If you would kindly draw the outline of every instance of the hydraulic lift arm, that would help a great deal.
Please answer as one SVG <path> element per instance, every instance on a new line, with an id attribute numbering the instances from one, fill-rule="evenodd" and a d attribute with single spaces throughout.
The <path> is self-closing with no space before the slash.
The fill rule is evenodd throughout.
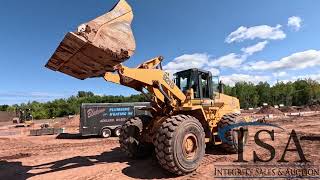
<path id="1" fill-rule="evenodd" d="M 185 101 L 186 97 L 182 91 L 176 86 L 174 82 L 170 80 L 169 74 L 162 70 L 161 66 L 161 62 L 163 58 L 161 56 L 156 58 L 152 59 L 141 64 L 136 68 L 131 68 L 124 66 L 121 64 L 115 66 L 116 73 L 106 72 L 103 78 L 107 81 L 133 88 L 134 89 L 141 92 L 145 89 L 154 96 L 153 100 L 160 108 L 163 104 L 168 107 L 173 109 L 179 106 Z"/>

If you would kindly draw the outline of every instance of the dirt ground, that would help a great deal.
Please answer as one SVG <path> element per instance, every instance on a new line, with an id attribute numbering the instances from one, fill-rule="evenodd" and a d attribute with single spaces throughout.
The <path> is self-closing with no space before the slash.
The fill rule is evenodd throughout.
<path id="1" fill-rule="evenodd" d="M 5 122 L 12 119 L 15 115 L 15 113 L 11 112 L 0 111 L 0 122 Z"/>
<path id="2" fill-rule="evenodd" d="M 233 161 L 237 160 L 237 154 L 227 154 L 218 147 L 208 148 L 205 156 L 200 167 L 194 173 L 181 177 L 177 177 L 161 169 L 157 162 L 156 158 L 152 157 L 140 160 L 132 160 L 126 157 L 120 150 L 117 138 L 113 137 L 108 139 L 104 139 L 97 137 L 80 138 L 75 136 L 68 139 L 57 139 L 56 136 L 28 136 L 28 128 L 13 128 L 9 125 L 2 125 L 0 129 L 0 180 L 15 179 L 31 179 L 38 180 L 43 179 L 47 180 L 72 179 L 80 180 L 88 179 L 92 180 L 97 179 L 168 179 L 214 179 L 214 168 L 220 165 L 231 165 L 235 164 Z M 284 129 L 269 127 L 250 127 L 248 144 L 244 152 L 244 159 L 249 162 L 245 164 L 253 164 L 253 151 L 256 151 L 259 157 L 266 159 L 270 156 L 269 152 L 255 144 L 253 138 L 257 131 L 263 129 L 275 130 L 275 138 L 272 142 L 269 135 L 263 135 L 261 139 L 265 140 L 276 149 L 276 156 L 274 160 L 264 164 L 276 164 L 280 158 L 288 141 L 289 134 L 294 128 L 300 138 L 307 135 L 315 137 L 320 137 L 320 114 L 306 117 L 290 117 L 279 119 L 268 120 L 268 122 L 278 125 Z M 320 155 L 318 154 L 320 147 L 320 143 L 319 139 L 310 139 L 308 140 L 300 140 L 302 148 L 307 159 L 313 164 L 320 165 Z M 288 152 L 286 158 L 290 164 L 299 159 L 297 152 Z M 78 130 L 74 128 L 66 129 L 69 132 L 74 133 Z"/>

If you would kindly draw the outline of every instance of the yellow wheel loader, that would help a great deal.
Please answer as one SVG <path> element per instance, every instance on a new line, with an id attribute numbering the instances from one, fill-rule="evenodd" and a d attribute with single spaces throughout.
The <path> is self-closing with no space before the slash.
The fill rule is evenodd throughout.
<path id="1" fill-rule="evenodd" d="M 173 74 L 175 80 L 171 80 L 170 75 L 163 70 L 161 64 L 163 57 L 157 57 L 144 62 L 133 69 L 120 64 L 131 57 L 135 50 L 135 43 L 131 28 L 131 22 L 133 18 L 133 13 L 129 4 L 124 0 L 120 0 L 116 6 L 109 12 L 87 23 L 80 25 L 77 31 L 68 33 L 62 41 L 46 65 L 50 69 L 61 72 L 82 80 L 87 78 L 102 77 L 107 81 L 129 87 L 141 92 L 149 98 L 152 105 L 149 109 L 151 116 L 137 116 L 127 120 L 121 130 L 119 140 L 121 149 L 130 157 L 138 158 L 150 155 L 154 150 L 160 165 L 165 169 L 173 173 L 180 175 L 189 173 L 197 169 L 205 153 L 206 144 L 211 145 L 219 145 L 229 152 L 235 153 L 243 149 L 238 149 L 239 140 L 245 143 L 247 135 L 245 127 L 239 129 L 240 131 L 229 130 L 223 134 L 224 138 L 233 143 L 223 142 L 218 134 L 218 129 L 240 122 L 240 106 L 237 98 L 223 94 L 222 86 L 210 72 L 198 69 L 190 69 Z"/>
<path id="2" fill-rule="evenodd" d="M 13 118 L 13 123 L 16 124 L 15 127 L 26 127 L 26 126 L 28 127 L 34 124 L 33 121 L 32 110 L 28 108 L 23 108 L 25 109 L 20 109 L 16 110 L 16 117 Z"/>

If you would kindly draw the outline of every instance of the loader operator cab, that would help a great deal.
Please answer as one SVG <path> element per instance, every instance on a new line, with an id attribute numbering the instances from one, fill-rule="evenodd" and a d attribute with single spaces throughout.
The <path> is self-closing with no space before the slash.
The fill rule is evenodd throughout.
<path id="1" fill-rule="evenodd" d="M 180 88 L 180 90 L 186 94 L 187 90 L 191 89 L 192 87 L 194 94 L 194 98 L 197 99 L 204 99 L 208 98 L 212 99 L 214 95 L 214 92 L 218 90 L 219 84 L 218 77 L 213 77 L 211 73 L 211 72 L 193 68 L 194 69 L 190 69 L 178 72 L 174 74 L 175 80 L 176 85 Z"/>

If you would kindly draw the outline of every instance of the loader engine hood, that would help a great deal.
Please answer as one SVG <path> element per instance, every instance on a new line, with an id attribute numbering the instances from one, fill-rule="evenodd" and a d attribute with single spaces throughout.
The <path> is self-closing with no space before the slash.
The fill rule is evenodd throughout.
<path id="1" fill-rule="evenodd" d="M 220 106 L 221 106 L 222 110 L 229 113 L 240 113 L 240 106 L 239 99 L 235 97 L 229 96 L 225 94 L 219 93 L 215 93 L 215 105 Z"/>
<path id="2" fill-rule="evenodd" d="M 133 13 L 129 4 L 124 0 L 120 0 L 110 11 L 86 23 L 80 25 L 75 32 L 71 32 L 67 33 L 45 66 L 46 67 L 52 70 L 61 72 L 79 79 L 83 79 L 103 76 L 105 72 L 113 71 L 113 67 L 123 62 L 131 57 L 134 53 L 136 47 L 134 38 L 131 27 L 131 23 L 133 19 Z"/>

